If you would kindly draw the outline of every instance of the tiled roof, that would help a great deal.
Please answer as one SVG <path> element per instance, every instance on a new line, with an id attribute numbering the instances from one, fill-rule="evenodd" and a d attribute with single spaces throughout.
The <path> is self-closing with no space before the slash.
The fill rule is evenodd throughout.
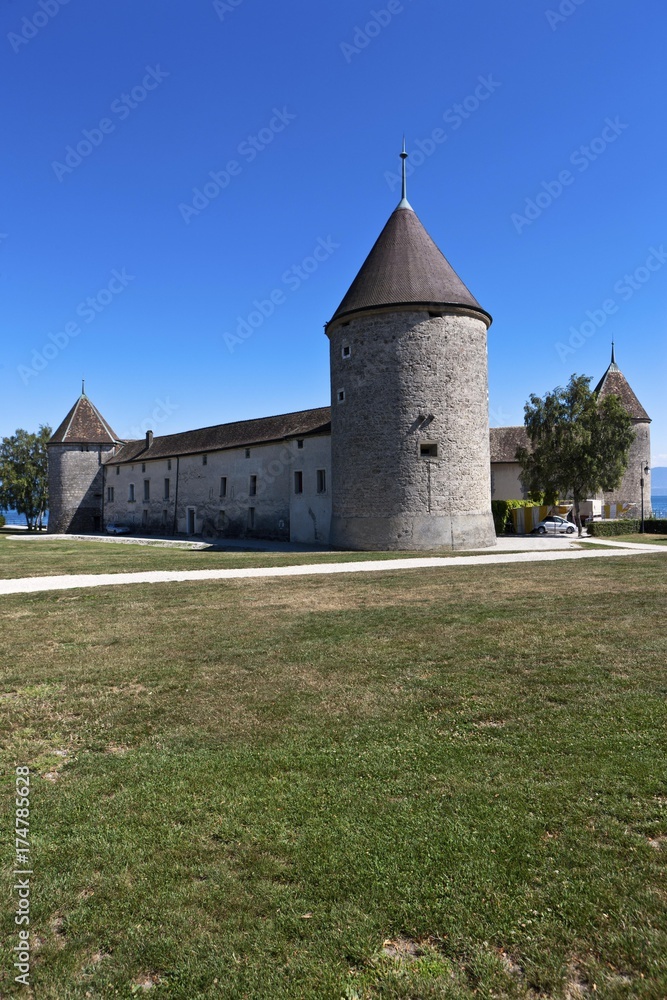
<path id="1" fill-rule="evenodd" d="M 519 426 L 499 427 L 490 427 L 490 454 L 492 463 L 510 463 L 516 461 L 516 452 L 519 447 L 529 447 L 529 439 L 524 425 Z"/>
<path id="2" fill-rule="evenodd" d="M 399 206 L 393 212 L 330 322 L 351 314 L 384 306 L 413 304 L 428 305 L 454 305 L 474 310 L 490 321 L 490 317 L 463 283 L 429 235 L 412 209 Z"/>
<path id="3" fill-rule="evenodd" d="M 648 415 L 616 363 L 613 361 L 594 390 L 600 399 L 613 394 L 619 396 L 625 410 L 635 420 L 651 421 Z"/>
<path id="4" fill-rule="evenodd" d="M 242 447 L 281 440 L 285 438 L 330 433 L 330 407 L 323 407 L 287 414 L 217 425 L 175 434 L 154 437 L 147 448 L 146 439 L 126 442 L 108 464 L 120 464 L 138 460 L 143 461 Z"/>
<path id="5" fill-rule="evenodd" d="M 118 442 L 118 437 L 86 395 L 82 393 L 61 424 L 53 434 L 49 443 L 75 443 L 112 444 Z"/>

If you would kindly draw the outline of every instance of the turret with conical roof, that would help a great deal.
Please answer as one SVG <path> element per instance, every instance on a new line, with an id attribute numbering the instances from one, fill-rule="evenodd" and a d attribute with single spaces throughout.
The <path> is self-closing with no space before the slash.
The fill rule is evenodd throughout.
<path id="1" fill-rule="evenodd" d="M 120 440 L 85 393 L 83 385 L 81 394 L 53 435 L 48 444 L 49 488 L 49 533 L 87 533 L 100 530 L 103 523 L 104 487 L 103 460 L 113 453 Z"/>
<path id="2" fill-rule="evenodd" d="M 612 341 L 610 364 L 594 390 L 600 400 L 611 394 L 618 396 L 625 410 L 632 419 L 635 437 L 630 449 L 626 471 L 620 484 L 616 490 L 603 494 L 603 503 L 633 505 L 634 509 L 631 513 L 637 515 L 641 507 L 643 478 L 644 510 L 645 514 L 651 511 L 650 462 L 651 447 L 650 442 L 650 418 L 616 362 L 614 341 Z M 649 471 L 645 474 L 644 469 L 648 466 Z"/>
<path id="3" fill-rule="evenodd" d="M 496 544 L 490 505 L 487 351 L 487 329 L 492 321 L 430 237 L 406 198 L 404 148 L 402 197 L 329 323 L 332 406 L 332 543 L 336 546 L 365 549 L 418 549 L 475 547 Z"/>

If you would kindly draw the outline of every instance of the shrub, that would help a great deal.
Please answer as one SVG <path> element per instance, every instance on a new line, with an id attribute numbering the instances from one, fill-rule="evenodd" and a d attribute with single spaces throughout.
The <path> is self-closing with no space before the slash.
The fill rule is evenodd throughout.
<path id="1" fill-rule="evenodd" d="M 596 537 L 612 536 L 637 533 L 640 529 L 640 522 L 636 519 L 617 519 L 615 520 L 593 521 L 586 521 L 586 529 L 589 535 Z"/>
<path id="2" fill-rule="evenodd" d="M 505 533 L 511 523 L 511 510 L 523 507 L 527 507 L 536 506 L 533 500 L 491 500 L 491 507 L 496 534 L 501 535 Z"/>
<path id="3" fill-rule="evenodd" d="M 4 527 L 6 522 L 5 518 L 0 512 L 0 528 Z"/>

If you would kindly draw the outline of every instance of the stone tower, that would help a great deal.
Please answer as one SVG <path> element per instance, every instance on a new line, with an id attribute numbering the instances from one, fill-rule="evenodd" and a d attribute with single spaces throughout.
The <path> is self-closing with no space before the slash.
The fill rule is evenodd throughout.
<path id="1" fill-rule="evenodd" d="M 81 395 L 51 438 L 48 444 L 49 511 L 48 532 L 53 533 L 88 533 L 102 529 L 104 474 L 103 463 L 119 443 L 118 438 L 82 389 Z"/>
<path id="2" fill-rule="evenodd" d="M 611 363 L 594 391 L 600 399 L 615 393 L 632 419 L 635 437 L 630 449 L 627 469 L 619 486 L 615 491 L 603 494 L 603 503 L 627 503 L 636 505 L 635 515 L 639 514 L 641 505 L 642 477 L 644 481 L 644 514 L 649 514 L 651 509 L 650 464 L 650 426 L 651 420 L 615 361 L 615 349 L 612 341 Z M 650 467 L 647 474 L 643 471 L 646 466 Z"/>
<path id="3" fill-rule="evenodd" d="M 495 533 L 491 514 L 487 356 L 487 331 L 492 319 L 471 294 L 425 230 L 405 196 L 405 148 L 403 150 L 403 195 L 326 329 L 329 338 L 332 404 L 332 507 L 331 544 L 342 548 L 386 550 L 462 549 L 495 545 Z"/>

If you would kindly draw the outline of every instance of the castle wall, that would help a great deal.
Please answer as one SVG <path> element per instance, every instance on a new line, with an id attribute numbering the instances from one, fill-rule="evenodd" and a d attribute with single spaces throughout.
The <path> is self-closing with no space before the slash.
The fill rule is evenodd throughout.
<path id="1" fill-rule="evenodd" d="M 333 499 L 331 541 L 336 546 L 366 549 L 403 549 L 460 548 L 495 545 L 495 535 L 490 509 L 490 468 L 486 323 L 470 315 L 434 315 L 426 311 L 390 310 L 330 325 Z"/>
<path id="2" fill-rule="evenodd" d="M 491 466 L 491 500 L 513 500 L 524 499 L 526 494 L 520 479 L 521 467 L 518 462 L 510 462 L 506 463 L 494 462 Z"/>
<path id="3" fill-rule="evenodd" d="M 301 470 L 305 499 L 310 499 L 316 522 L 322 525 L 326 522 L 325 497 L 315 498 L 317 468 L 325 468 L 325 477 L 329 479 L 328 441 L 326 437 L 301 439 L 304 447 L 292 440 L 169 459 L 138 460 L 128 465 L 110 465 L 106 469 L 104 524 L 117 522 L 149 534 L 194 534 L 209 538 L 260 538 L 290 541 L 292 518 L 297 526 L 295 540 L 316 541 L 312 517 L 300 502 L 291 510 L 295 470 Z M 131 485 L 134 489 L 134 500 L 129 499 Z M 144 483 L 149 484 L 146 498 Z"/>
<path id="4" fill-rule="evenodd" d="M 635 504 L 634 516 L 639 516 L 641 511 L 641 478 L 644 477 L 644 511 L 646 517 L 651 511 L 651 485 L 650 462 L 651 451 L 650 442 L 650 422 L 635 420 L 633 424 L 635 432 L 635 438 L 630 449 L 627 469 L 619 486 L 616 490 L 602 493 L 603 502 L 607 504 L 618 503 Z M 647 463 L 649 467 L 648 475 L 644 475 L 642 470 Z"/>
<path id="5" fill-rule="evenodd" d="M 291 541 L 306 544 L 329 544 L 331 515 L 331 435 L 319 435 L 304 439 L 302 449 L 297 449 L 296 441 L 292 441 L 293 457 L 293 467 L 290 497 L 290 517 Z M 295 493 L 294 472 L 302 471 L 302 493 Z"/>
<path id="6" fill-rule="evenodd" d="M 48 447 L 49 512 L 48 533 L 89 533 L 101 530 L 102 522 L 103 468 L 102 461 L 114 450 L 112 445 L 53 444 Z"/>

